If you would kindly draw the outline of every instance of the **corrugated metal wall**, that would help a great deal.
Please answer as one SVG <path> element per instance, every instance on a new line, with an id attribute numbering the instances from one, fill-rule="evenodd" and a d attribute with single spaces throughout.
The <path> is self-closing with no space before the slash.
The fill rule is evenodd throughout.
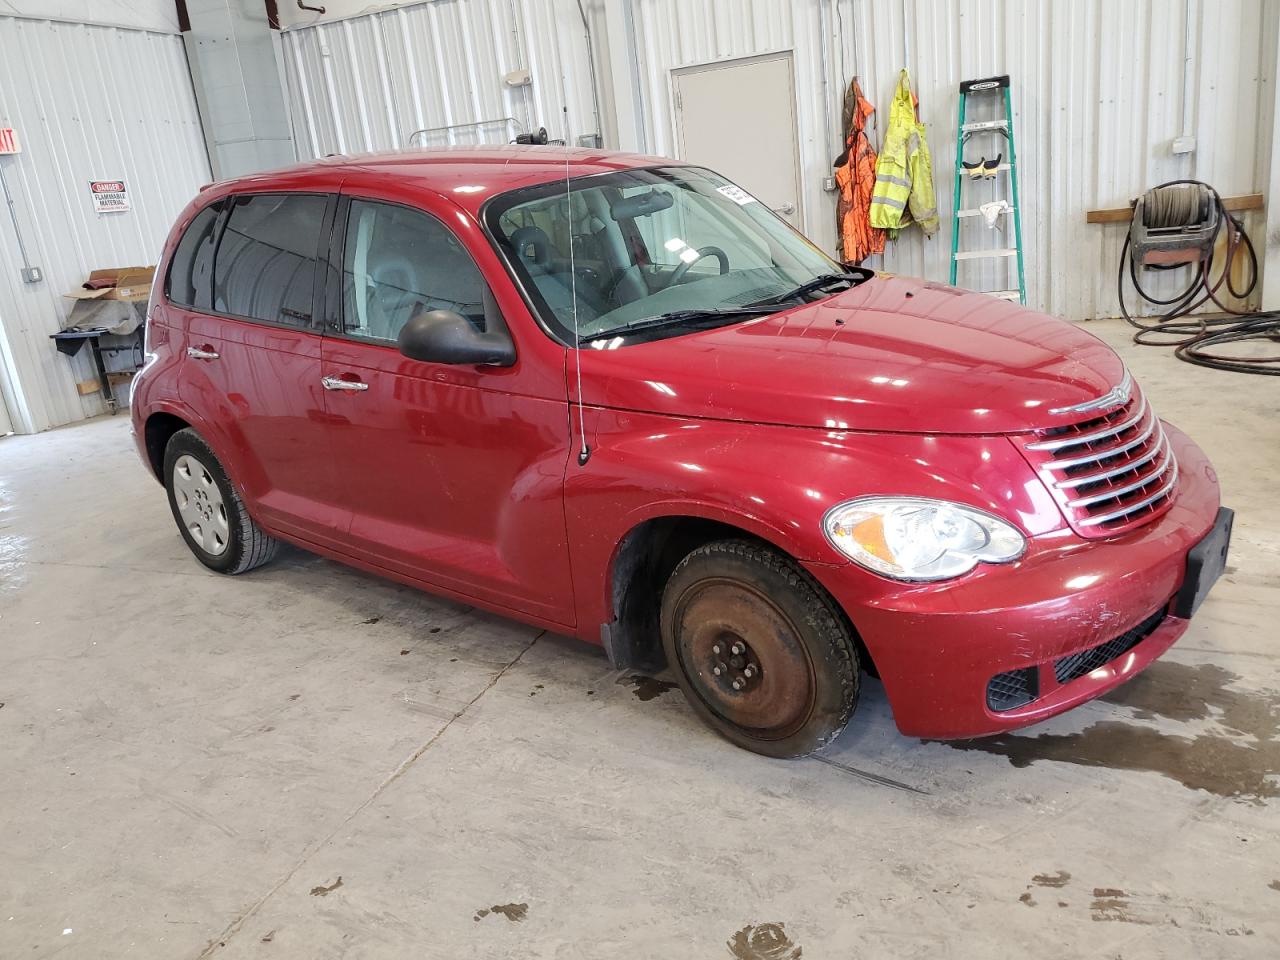
<path id="1" fill-rule="evenodd" d="M 872 78 L 877 104 L 886 108 L 904 55 L 903 13 L 906 9 L 906 56 L 930 127 L 940 209 L 952 210 L 956 84 L 961 79 L 1008 72 L 1013 79 L 1029 302 L 1056 314 L 1076 318 L 1116 315 L 1115 272 L 1126 227 L 1084 223 L 1086 209 L 1120 206 L 1153 185 L 1183 176 L 1203 179 L 1227 195 L 1262 191 L 1268 178 L 1279 5 L 1260 0 L 1145 0 L 1138 2 L 989 0 L 906 5 L 892 0 L 847 0 L 841 5 L 853 21 L 843 51 L 846 68 Z M 945 234 L 927 245 L 914 236 L 885 259 L 893 269 L 945 278 L 949 248 Z M 1183 132 L 1183 60 L 1190 54 L 1186 132 L 1197 137 L 1198 149 L 1191 156 L 1172 156 L 1169 142 Z M 1182 270 L 1150 286 L 1170 293 L 1187 278 Z M 1256 242 L 1265 240 L 1261 211 L 1245 221 Z M 1184 54 L 1184 10 L 1189 8 L 1190 45 Z"/>
<path id="2" fill-rule="evenodd" d="M 645 151 L 666 156 L 677 156 L 672 71 L 689 65 L 791 50 L 797 95 L 796 116 L 801 167 L 801 204 L 806 233 L 830 253 L 835 249 L 834 195 L 822 192 L 822 180 L 832 174 L 832 158 L 838 153 L 840 141 L 834 132 L 840 124 L 839 82 L 834 73 L 834 44 L 829 4 L 818 0 L 711 0 L 705 3 L 687 3 L 676 0 L 639 0 L 634 4 L 635 54 L 640 76 Z M 824 47 L 828 71 L 824 75 Z"/>
<path id="3" fill-rule="evenodd" d="M 797 82 L 805 222 L 812 237 L 828 249 L 834 248 L 834 197 L 820 188 L 841 143 L 837 130 L 843 87 L 855 72 L 886 119 L 899 68 L 909 66 L 929 130 L 943 230 L 927 242 L 913 228 L 885 254 L 885 269 L 946 280 L 949 266 L 957 88 L 959 80 L 1004 72 L 1013 76 L 1029 303 L 1072 319 L 1115 314 L 1114 275 L 1125 228 L 1084 224 L 1086 209 L 1120 205 L 1160 181 L 1188 175 L 1207 180 L 1228 195 L 1262 190 L 1269 169 L 1279 4 L 1262 0 L 1071 0 L 697 0 L 630 0 L 629 5 L 584 0 L 594 23 L 605 103 L 632 97 L 632 62 L 603 63 L 607 32 L 634 30 L 624 44 L 639 75 L 640 136 L 623 127 L 621 145 L 674 155 L 671 71 L 685 66 L 773 51 L 793 50 Z M 441 0 L 287 32 L 284 36 L 297 146 L 303 155 L 398 146 L 411 129 L 511 115 L 561 130 L 557 117 L 567 100 L 573 133 L 593 130 L 584 46 L 576 0 Z M 500 74 L 526 64 L 534 70 L 533 98 L 500 87 Z M 1003 267 L 966 265 L 959 282 L 1004 287 Z M 1169 142 L 1184 131 L 1198 138 L 1195 155 L 1174 157 Z M 506 140 L 509 131 L 500 127 L 454 136 L 453 142 Z M 1184 23 L 1190 27 L 1187 127 L 1183 128 Z M 1252 213 L 1245 223 L 1261 243 L 1264 218 Z M 1180 275 L 1162 277 L 1153 289 L 1170 290 Z M 980 236 L 973 247 L 1002 245 Z"/>
<path id="4" fill-rule="evenodd" d="M 937 0 L 928 4 L 895 0 L 740 0 L 636 0 L 636 49 L 643 77 L 648 150 L 674 153 L 670 72 L 683 66 L 777 50 L 795 51 L 806 214 L 810 234 L 828 250 L 834 245 L 834 199 L 820 190 L 839 145 L 822 107 L 825 42 L 832 124 L 838 124 L 842 89 L 856 72 L 885 125 L 899 69 L 908 66 L 928 130 L 943 229 L 928 241 L 913 227 L 887 249 L 882 266 L 891 271 L 944 280 L 948 277 L 958 81 L 1008 72 L 1013 80 L 1029 303 L 1074 319 L 1116 314 L 1114 276 L 1125 227 L 1084 224 L 1086 209 L 1123 205 L 1150 186 L 1183 176 L 1207 180 L 1227 195 L 1261 191 L 1268 178 L 1279 5 L 1258 0 L 1143 0 L 1121 4 L 1092 0 Z M 1174 157 L 1169 142 L 1183 131 L 1184 8 L 1190 7 L 1188 130 L 1199 142 L 1195 155 Z M 1008 286 L 1003 268 L 965 264 L 958 281 L 988 288 Z M 974 221 L 972 249 L 1011 245 L 995 241 Z M 1263 217 L 1253 213 L 1245 222 L 1257 242 L 1263 241 Z M 1153 290 L 1174 290 L 1183 273 L 1151 284 Z"/>
<path id="5" fill-rule="evenodd" d="M 70 302 L 61 295 L 79 284 L 92 268 L 153 263 L 177 213 L 210 176 L 181 39 L 177 35 L 0 16 L 0 125 L 17 128 L 24 152 L 1 159 L 30 259 L 46 271 L 43 283 L 23 284 L 17 240 L 7 212 L 0 209 L 0 323 L 5 341 L 1 352 L 11 381 L 20 381 L 25 404 L 10 396 L 9 411 L 19 431 L 41 430 L 105 411 L 100 393 L 80 398 L 74 384 L 93 375 L 87 348 L 72 361 L 57 353 L 47 336 L 57 331 Z M 89 179 L 123 178 L 133 203 L 128 213 L 95 214 L 89 197 Z"/>
<path id="6" fill-rule="evenodd" d="M 417 145 L 505 143 L 520 129 L 547 128 L 552 139 L 565 137 L 566 125 L 572 136 L 597 130 L 590 93 L 589 66 L 583 25 L 575 3 L 550 0 L 455 0 L 410 4 L 377 13 L 285 32 L 283 42 L 296 148 L 302 157 L 408 147 L 410 134 L 421 129 L 515 118 L 520 127 L 501 122 L 418 137 Z M 505 87 L 501 77 L 521 67 L 532 71 L 531 86 Z"/>

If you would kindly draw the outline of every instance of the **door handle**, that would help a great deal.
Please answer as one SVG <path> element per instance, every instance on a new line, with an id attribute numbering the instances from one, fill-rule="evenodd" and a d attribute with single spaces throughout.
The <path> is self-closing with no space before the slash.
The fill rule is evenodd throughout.
<path id="1" fill-rule="evenodd" d="M 322 386 L 327 390 L 336 391 L 345 391 L 354 392 L 365 391 L 369 389 L 369 384 L 360 381 L 348 380 L 330 376 L 326 376 L 321 379 Z"/>
<path id="2" fill-rule="evenodd" d="M 211 349 L 188 347 L 186 351 L 188 357 L 193 359 L 202 360 L 215 360 L 220 358 L 219 353 Z"/>
<path id="3" fill-rule="evenodd" d="M 775 211 L 784 215 L 790 215 L 794 213 L 796 209 L 795 205 L 789 201 L 776 208 L 771 208 Z"/>

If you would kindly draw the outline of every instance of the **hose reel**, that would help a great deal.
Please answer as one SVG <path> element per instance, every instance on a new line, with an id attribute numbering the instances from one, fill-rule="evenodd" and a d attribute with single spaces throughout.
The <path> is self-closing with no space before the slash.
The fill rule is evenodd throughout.
<path id="1" fill-rule="evenodd" d="M 1212 189 L 1200 184 L 1182 184 L 1151 189 L 1135 201 L 1130 233 L 1131 254 L 1135 262 L 1143 266 L 1159 267 L 1195 263 L 1211 255 L 1221 220 Z"/>
<path id="2" fill-rule="evenodd" d="M 1202 366 L 1238 372 L 1280 375 L 1280 354 L 1216 353 L 1210 348 L 1261 340 L 1280 342 L 1280 312 L 1249 313 L 1228 307 L 1218 295 L 1223 285 L 1232 298 L 1243 302 L 1254 292 L 1258 278 L 1258 260 L 1253 245 L 1241 222 L 1226 209 L 1218 192 L 1211 185 L 1195 180 L 1178 180 L 1159 185 L 1135 200 L 1132 221 L 1120 257 L 1117 274 L 1117 293 L 1121 313 L 1129 324 L 1139 329 L 1132 339 L 1138 344 L 1174 346 L 1177 358 Z M 1139 266 L 1157 271 L 1193 267 L 1193 277 L 1181 293 L 1164 300 L 1146 291 L 1139 278 Z M 1169 308 L 1165 313 L 1150 318 L 1131 317 L 1125 303 L 1125 274 L 1140 297 L 1148 303 Z M 1238 289 L 1231 275 L 1238 256 L 1248 258 L 1248 282 Z M 1188 315 L 1211 302 L 1226 316 Z M 1221 255 L 1216 249 L 1225 226 L 1226 234 Z"/>

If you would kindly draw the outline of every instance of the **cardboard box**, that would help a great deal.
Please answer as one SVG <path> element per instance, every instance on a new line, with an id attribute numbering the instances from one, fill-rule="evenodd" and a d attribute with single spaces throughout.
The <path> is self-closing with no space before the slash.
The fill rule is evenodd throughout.
<path id="1" fill-rule="evenodd" d="M 88 278 L 89 282 L 100 280 L 113 280 L 115 285 L 96 289 L 79 288 L 63 296 L 75 300 L 117 300 L 133 302 L 147 300 L 149 296 L 155 269 L 155 265 L 103 269 L 93 270 Z"/>

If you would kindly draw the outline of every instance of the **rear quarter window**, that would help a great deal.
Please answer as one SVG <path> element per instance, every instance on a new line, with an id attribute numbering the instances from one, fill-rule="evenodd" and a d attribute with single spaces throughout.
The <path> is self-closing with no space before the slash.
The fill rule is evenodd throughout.
<path id="1" fill-rule="evenodd" d="M 196 214 L 180 239 L 173 254 L 166 279 L 165 294 L 169 301 L 179 306 L 208 308 L 211 301 L 210 297 L 216 224 L 222 205 L 220 201 L 205 208 Z"/>

